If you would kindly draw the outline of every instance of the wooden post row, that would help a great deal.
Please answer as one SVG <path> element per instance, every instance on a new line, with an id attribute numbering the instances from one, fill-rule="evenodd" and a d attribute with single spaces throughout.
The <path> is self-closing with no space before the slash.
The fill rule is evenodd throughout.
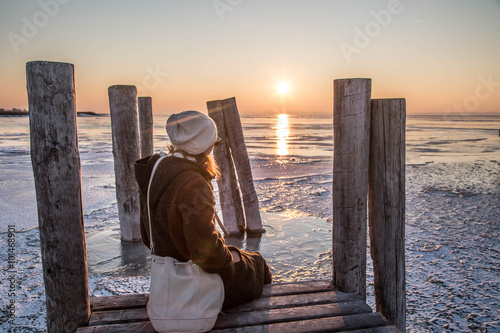
<path id="1" fill-rule="evenodd" d="M 213 154 L 219 168 L 221 175 L 217 180 L 222 214 L 224 225 L 230 236 L 234 236 L 239 235 L 244 232 L 245 226 L 243 208 L 235 172 L 233 161 L 227 140 L 222 104 L 220 100 L 206 102 L 209 116 L 213 119 L 216 124 L 218 131 L 218 135 L 222 142 L 214 149 Z"/>
<path id="2" fill-rule="evenodd" d="M 243 200 L 245 218 L 247 227 L 246 231 L 251 234 L 260 234 L 264 232 L 261 219 L 258 200 L 254 186 L 251 168 L 245 143 L 243 132 L 235 98 L 234 97 L 219 101 L 212 101 L 207 103 L 210 116 L 214 115 L 218 122 L 218 129 L 224 128 L 225 137 L 230 150 L 230 155 L 227 159 L 232 155 Z M 235 209 L 239 211 L 236 195 L 231 196 L 234 203 Z M 226 180 L 230 185 L 233 190 L 234 188 L 235 180 Z M 227 177 L 235 178 L 230 172 L 227 172 Z M 235 227 L 240 229 L 242 225 L 238 222 Z M 223 124 L 221 124 L 220 113 L 222 109 L 222 114 Z"/>
<path id="3" fill-rule="evenodd" d="M 152 105 L 152 101 L 151 97 L 138 97 L 139 118 L 140 138 L 140 144 L 141 158 L 152 155 L 154 151 L 153 138 L 153 126 Z"/>
<path id="4" fill-rule="evenodd" d="M 138 241 L 141 239 L 140 230 L 140 210 L 138 185 L 135 181 L 133 163 L 140 158 L 140 148 L 137 103 L 137 90 L 135 86 L 125 85 L 115 85 L 108 88 L 112 131 L 112 139 L 114 162 L 117 201 L 120 223 L 121 241 Z"/>
<path id="5" fill-rule="evenodd" d="M 366 239 L 367 229 L 367 196 L 368 174 L 370 113 L 371 79 L 342 79 L 334 81 L 334 144 L 333 189 L 332 193 L 333 205 L 332 245 L 333 255 L 333 283 L 342 291 L 356 294 L 364 301 L 366 297 L 366 255 L 367 243 Z"/>
<path id="6" fill-rule="evenodd" d="M 405 128 L 406 104 L 404 99 L 373 99 L 371 105 L 370 153 L 368 202 L 369 206 L 370 246 L 374 270 L 374 283 L 376 306 L 376 310 L 394 323 L 401 331 L 405 331 L 406 309 L 405 286 Z"/>
<path id="7" fill-rule="evenodd" d="M 26 64 L 31 148 L 31 154 L 37 201 L 39 228 L 47 313 L 47 332 L 75 332 L 77 327 L 87 323 L 90 315 L 85 238 L 81 186 L 81 169 L 77 138 L 74 68 L 73 64 L 41 61 L 33 61 Z"/>

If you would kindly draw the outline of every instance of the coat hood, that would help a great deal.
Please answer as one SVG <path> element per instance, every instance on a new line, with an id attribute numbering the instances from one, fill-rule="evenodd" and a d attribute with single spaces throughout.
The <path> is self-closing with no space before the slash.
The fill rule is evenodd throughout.
<path id="1" fill-rule="evenodd" d="M 212 177 L 204 168 L 195 162 L 182 158 L 172 156 L 168 156 L 162 160 L 157 168 L 151 188 L 150 199 L 152 204 L 154 204 L 175 178 L 179 175 L 185 172 L 190 171 L 198 173 L 210 183 Z M 147 196 L 148 187 L 152 171 L 156 161 L 161 157 L 158 153 L 138 160 L 134 163 L 135 175 L 136 180 L 139 186 L 139 190 L 141 195 Z"/>

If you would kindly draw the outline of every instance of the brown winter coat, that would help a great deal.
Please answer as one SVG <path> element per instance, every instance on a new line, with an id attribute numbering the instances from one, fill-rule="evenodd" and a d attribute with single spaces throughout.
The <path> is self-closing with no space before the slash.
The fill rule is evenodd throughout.
<path id="1" fill-rule="evenodd" d="M 154 248 L 154 254 L 161 256 L 169 256 L 182 261 L 191 260 L 210 273 L 219 273 L 223 280 L 226 292 L 225 307 L 235 305 L 261 296 L 263 285 L 271 282 L 271 273 L 265 261 L 258 252 L 241 251 L 236 248 L 226 246 L 223 238 L 216 228 L 214 223 L 215 209 L 215 200 L 210 182 L 212 178 L 207 171 L 196 163 L 186 159 L 174 157 L 166 157 L 160 163 L 154 176 L 150 194 L 150 202 Z M 160 156 L 156 154 L 137 161 L 135 165 L 136 179 L 139 185 L 141 206 L 141 234 L 144 244 L 149 248 L 150 240 L 147 207 L 146 202 L 148 185 L 153 166 Z M 236 251 L 240 253 L 242 260 L 234 265 L 230 250 Z"/>

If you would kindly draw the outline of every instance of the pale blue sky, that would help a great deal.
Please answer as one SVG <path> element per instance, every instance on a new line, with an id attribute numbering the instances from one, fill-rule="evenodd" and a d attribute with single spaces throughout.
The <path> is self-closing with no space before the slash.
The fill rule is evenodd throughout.
<path id="1" fill-rule="evenodd" d="M 107 87 L 116 84 L 135 84 L 141 94 L 153 97 L 154 111 L 166 113 L 187 109 L 206 110 L 206 101 L 236 96 L 240 111 L 245 113 L 266 112 L 332 112 L 332 81 L 337 78 L 354 77 L 371 77 L 373 98 L 402 97 L 407 99 L 408 112 L 477 112 L 500 111 L 500 0 L 400 0 L 381 1 L 289 0 L 199 0 L 156 1 L 94 0 L 50 0 L 28 1 L 0 0 L 0 107 L 27 107 L 25 75 L 25 62 L 33 60 L 46 60 L 68 62 L 75 64 L 78 109 L 108 112 Z M 275 89 L 281 80 L 289 81 L 290 93 L 281 97 Z"/>

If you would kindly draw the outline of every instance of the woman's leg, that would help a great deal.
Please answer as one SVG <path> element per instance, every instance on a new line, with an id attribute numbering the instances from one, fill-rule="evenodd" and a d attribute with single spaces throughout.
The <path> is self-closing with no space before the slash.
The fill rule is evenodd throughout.
<path id="1" fill-rule="evenodd" d="M 240 250 L 235 247 L 230 246 L 230 250 L 236 253 L 240 258 L 239 262 L 235 262 L 235 277 L 229 285 L 225 285 L 225 299 L 223 308 L 229 308 L 258 298 L 262 295 L 263 286 L 272 282 L 272 275 L 268 265 L 260 253 L 251 251 L 244 251 Z"/>

